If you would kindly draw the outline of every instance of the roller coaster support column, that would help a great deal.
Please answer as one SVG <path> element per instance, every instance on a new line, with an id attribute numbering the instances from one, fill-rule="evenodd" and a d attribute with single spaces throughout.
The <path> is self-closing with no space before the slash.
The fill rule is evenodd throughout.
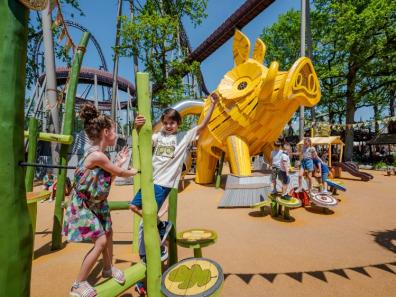
<path id="1" fill-rule="evenodd" d="M 43 34 L 44 48 L 45 70 L 47 80 L 46 87 L 46 96 L 48 100 L 48 103 L 51 114 L 53 125 L 53 131 L 49 131 L 57 133 L 55 134 L 60 134 L 60 130 L 59 111 L 57 101 L 57 87 L 56 82 L 54 48 L 53 41 L 53 37 L 51 28 L 52 24 L 52 20 L 50 6 L 50 0 L 47 0 L 48 2 L 47 8 L 42 11 L 42 20 Z M 59 154 L 56 149 L 57 145 L 56 143 L 51 143 L 52 164 L 58 164 L 59 160 Z"/>
<path id="2" fill-rule="evenodd" d="M 2 140 L 0 144 L 0 199 L 0 208 L 2 212 L 0 216 L 0 261 L 1 265 L 0 274 L 0 296 L 12 296 L 21 297 L 30 295 L 30 284 L 32 253 L 32 228 L 27 208 L 24 178 L 24 169 L 17 164 L 23 160 L 24 153 L 23 140 L 23 131 L 24 113 L 23 109 L 25 94 L 25 70 L 27 51 L 27 24 L 29 11 L 18 1 L 0 0 L 0 120 L 0 130 L 2 134 Z"/>
<path id="3" fill-rule="evenodd" d="M 38 127 L 38 121 L 37 119 L 33 117 L 29 119 L 29 128 L 28 149 L 28 156 L 27 161 L 28 163 L 32 163 L 36 162 L 37 149 Z M 26 168 L 25 182 L 26 192 L 31 192 L 33 189 L 33 184 L 35 169 L 35 167 L 31 166 L 30 166 Z"/>
<path id="4" fill-rule="evenodd" d="M 90 33 L 84 32 L 83 36 L 77 49 L 76 50 L 71 70 L 69 76 L 69 84 L 67 89 L 65 114 L 63 130 L 63 134 L 70 135 L 72 134 L 73 130 L 75 114 L 75 99 L 78 82 L 78 79 L 82 62 L 86 47 L 90 37 Z M 62 238 L 61 234 L 63 218 L 63 210 L 61 205 L 64 198 L 65 192 L 66 169 L 60 169 L 58 174 L 55 206 L 52 236 L 52 250 L 60 249 L 62 244 Z M 60 166 L 66 166 L 68 162 L 68 153 L 70 145 L 62 144 L 60 154 Z"/>
<path id="5" fill-rule="evenodd" d="M 161 296 L 160 290 L 161 286 L 161 269 L 160 250 L 159 237 L 157 227 L 157 206 L 154 196 L 152 164 L 152 136 L 151 113 L 151 100 L 149 92 L 149 77 L 148 73 L 143 73 L 139 72 L 137 75 L 137 85 L 138 107 L 139 112 L 145 117 L 146 121 L 144 125 L 140 128 L 139 135 L 140 165 L 141 163 L 141 184 L 143 208 L 143 226 L 144 238 L 147 260 L 147 290 L 148 296 L 152 297 Z"/>

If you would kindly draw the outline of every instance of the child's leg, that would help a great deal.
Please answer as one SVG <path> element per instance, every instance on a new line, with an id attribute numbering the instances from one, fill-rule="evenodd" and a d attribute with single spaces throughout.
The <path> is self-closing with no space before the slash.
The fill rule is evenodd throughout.
<path id="1" fill-rule="evenodd" d="M 108 270 L 110 269 L 112 265 L 113 253 L 113 239 L 112 235 L 113 235 L 112 229 L 110 232 L 106 234 L 107 240 L 107 242 L 105 248 L 104 248 L 102 253 L 103 257 L 103 270 Z"/>
<path id="2" fill-rule="evenodd" d="M 94 246 L 86 255 L 83 261 L 78 275 L 76 280 L 77 282 L 81 282 L 87 280 L 89 274 L 100 255 L 106 246 L 107 242 L 107 238 L 106 235 L 103 235 L 96 239 Z"/>
<path id="3" fill-rule="evenodd" d="M 302 163 L 301 165 L 298 178 L 298 189 L 300 189 L 301 191 L 302 187 L 302 180 L 304 173 L 304 166 L 302 166 Z"/>
<path id="4" fill-rule="evenodd" d="M 307 176 L 308 187 L 308 191 L 310 191 L 312 188 L 312 172 L 310 171 L 308 171 Z"/>

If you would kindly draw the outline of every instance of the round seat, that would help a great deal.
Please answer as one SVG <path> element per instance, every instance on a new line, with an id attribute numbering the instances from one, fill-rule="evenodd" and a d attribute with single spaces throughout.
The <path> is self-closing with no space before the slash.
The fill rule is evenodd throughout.
<path id="1" fill-rule="evenodd" d="M 300 200 L 296 198 L 286 199 L 282 199 L 281 197 L 277 197 L 276 200 L 278 204 L 283 206 L 285 207 L 292 208 L 296 208 L 301 206 L 302 204 Z"/>
<path id="2" fill-rule="evenodd" d="M 176 240 L 178 245 L 186 248 L 194 248 L 194 257 L 198 258 L 202 257 L 202 253 L 201 248 L 208 246 L 216 242 L 217 236 L 216 232 L 210 230 L 195 228 L 187 230 L 178 232 L 176 236 Z"/>
<path id="3" fill-rule="evenodd" d="M 219 296 L 224 280 L 224 276 L 220 265 L 214 261 L 204 258 L 189 258 L 176 263 L 165 271 L 162 276 L 162 281 L 161 290 L 164 296 L 169 297 L 175 297 L 188 296 L 190 297 Z"/>

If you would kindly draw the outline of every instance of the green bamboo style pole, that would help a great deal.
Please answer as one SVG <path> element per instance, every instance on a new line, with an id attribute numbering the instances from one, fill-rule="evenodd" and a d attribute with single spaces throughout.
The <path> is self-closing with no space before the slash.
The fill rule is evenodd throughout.
<path id="1" fill-rule="evenodd" d="M 33 117 L 29 119 L 29 127 L 28 150 L 28 156 L 27 161 L 28 163 L 32 163 L 36 162 L 37 148 L 38 123 L 37 119 Z M 33 184 L 35 169 L 35 167 L 31 166 L 30 166 L 26 168 L 25 183 L 26 192 L 30 192 L 33 191 Z"/>
<path id="2" fill-rule="evenodd" d="M 77 88 L 79 75 L 82 62 L 86 47 L 91 34 L 85 31 L 81 40 L 75 55 L 70 73 L 69 85 L 68 85 L 66 97 L 66 104 L 63 129 L 63 135 L 71 135 L 73 131 L 74 120 L 75 116 L 75 99 Z M 57 186 L 55 206 L 54 215 L 52 237 L 52 250 L 60 249 L 62 244 L 62 236 L 61 234 L 63 218 L 63 214 L 62 203 L 64 199 L 65 191 L 66 169 L 60 169 L 57 180 Z M 60 165 L 66 166 L 68 161 L 68 153 L 70 145 L 62 144 L 60 154 Z"/>
<path id="3" fill-rule="evenodd" d="M 138 170 L 140 170 L 140 163 L 139 144 L 139 140 L 138 133 L 135 127 L 134 127 L 132 131 L 132 156 L 131 160 L 133 166 L 132 167 Z M 134 214 L 133 217 L 133 242 L 132 249 L 133 253 L 137 253 L 139 249 L 138 242 L 138 234 L 139 226 L 141 219 L 140 215 Z M 133 177 L 133 191 L 134 197 L 139 190 L 141 186 L 141 179 L 140 172 Z"/>
<path id="4" fill-rule="evenodd" d="M 25 94 L 25 70 L 27 51 L 27 32 L 28 10 L 17 1 L 0 0 L 0 130 L 2 134 L 2 140 L 0 144 L 0 214 L 0 296 L 11 296 L 22 297 L 30 295 L 30 282 L 32 259 L 32 227 L 26 201 L 24 168 L 17 164 L 24 159 L 23 133 L 24 113 L 23 109 Z"/>
<path id="5" fill-rule="evenodd" d="M 138 107 L 139 112 L 145 117 L 146 121 L 144 125 L 140 128 L 139 135 L 140 165 L 141 163 L 141 184 L 143 208 L 143 226 L 144 238 L 147 260 L 147 290 L 148 296 L 152 297 L 161 296 L 160 290 L 161 286 L 161 269 L 160 250 L 159 237 L 157 227 L 157 205 L 154 196 L 152 164 L 152 136 L 151 113 L 151 104 L 149 90 L 149 77 L 148 73 L 137 72 L 137 85 Z"/>
<path id="6" fill-rule="evenodd" d="M 97 285 L 95 288 L 99 297 L 112 297 L 117 296 L 125 291 L 135 284 L 136 282 L 144 279 L 146 275 L 146 266 L 142 262 L 135 264 L 131 267 L 127 268 L 124 272 L 126 282 L 122 285 L 118 284 L 113 278 L 102 283 Z"/>
<path id="7" fill-rule="evenodd" d="M 66 135 L 50 133 L 39 132 L 37 137 L 39 137 L 37 139 L 42 141 L 53 142 L 64 144 L 72 144 L 74 139 L 72 135 Z M 24 138 L 29 137 L 29 131 L 24 131 L 24 135 L 26 137 Z"/>
<path id="8" fill-rule="evenodd" d="M 178 189 L 172 189 L 169 195 L 168 219 L 171 224 L 172 222 L 173 227 L 169 234 L 169 266 L 171 266 L 177 263 L 178 261 L 177 245 L 176 241 L 177 225 L 176 226 L 177 220 L 177 203 Z"/>

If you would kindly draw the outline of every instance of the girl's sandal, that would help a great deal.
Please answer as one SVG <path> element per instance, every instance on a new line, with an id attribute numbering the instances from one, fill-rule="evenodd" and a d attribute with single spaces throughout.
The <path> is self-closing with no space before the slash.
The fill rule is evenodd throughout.
<path id="1" fill-rule="evenodd" d="M 111 268 L 107 270 L 103 270 L 102 273 L 102 277 L 107 278 L 112 277 L 118 283 L 122 285 L 125 283 L 125 277 L 123 271 L 113 266 L 111 266 Z"/>
<path id="2" fill-rule="evenodd" d="M 78 297 L 97 297 L 97 293 L 95 289 L 86 281 L 81 281 L 83 282 L 75 282 L 72 286 L 69 296 Z"/>

